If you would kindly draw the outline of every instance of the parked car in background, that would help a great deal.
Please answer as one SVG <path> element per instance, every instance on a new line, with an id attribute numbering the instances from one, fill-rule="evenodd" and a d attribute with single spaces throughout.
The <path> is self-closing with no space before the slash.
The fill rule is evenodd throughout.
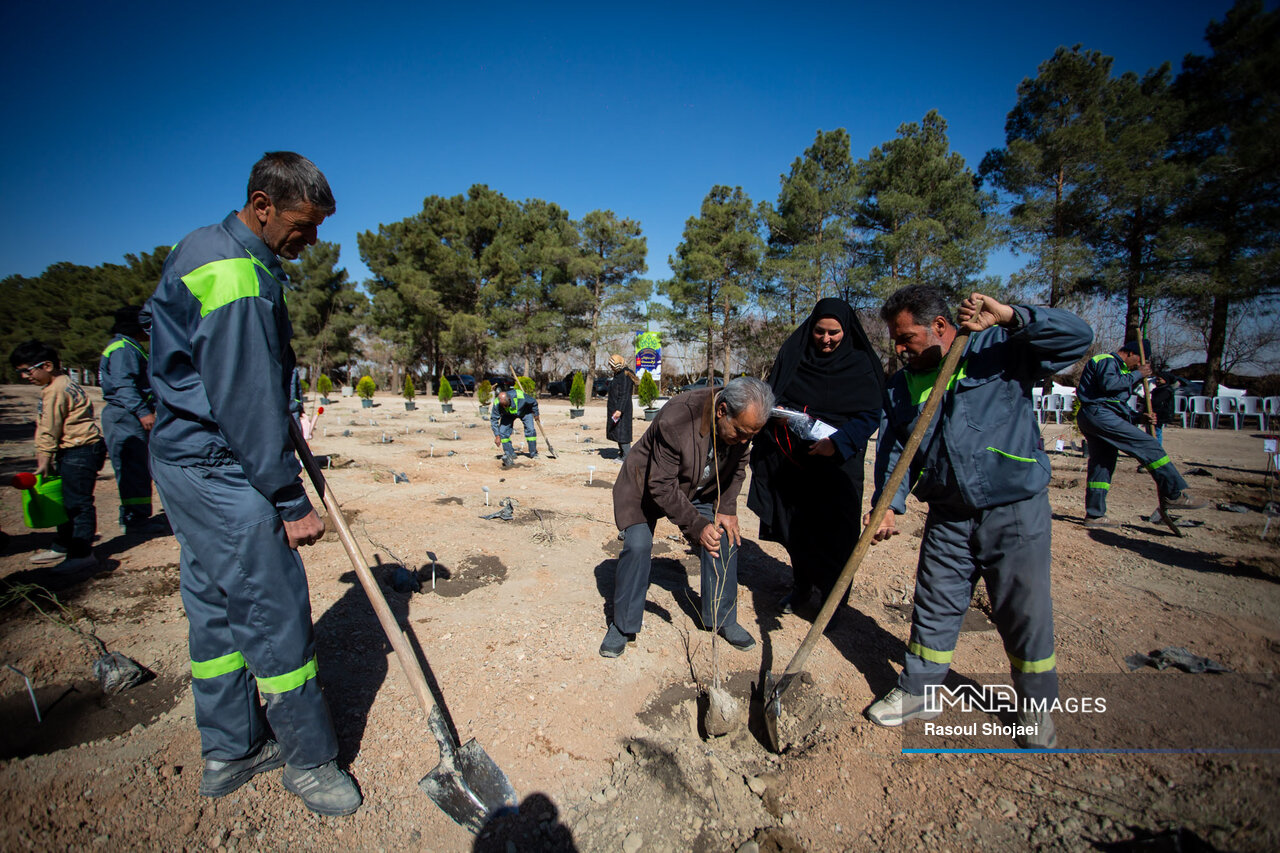
<path id="1" fill-rule="evenodd" d="M 607 397 L 611 380 L 610 376 L 597 375 L 592 384 L 592 395 L 599 397 Z"/>
<path id="2" fill-rule="evenodd" d="M 693 382 L 680 387 L 677 393 L 682 393 L 690 391 L 699 390 L 707 387 L 714 387 L 716 388 L 723 387 L 724 381 L 722 377 L 716 375 L 711 381 L 710 386 L 708 384 L 708 379 L 704 376 Z"/>
<path id="3" fill-rule="evenodd" d="M 472 395 L 475 391 L 476 380 L 474 376 L 467 374 L 445 374 L 455 395 Z M 438 394 L 440 382 L 438 376 L 432 380 L 432 394 Z"/>
<path id="4" fill-rule="evenodd" d="M 549 396 L 567 397 L 571 389 L 574 376 L 577 373 L 581 373 L 585 376 L 586 371 L 574 371 L 565 375 L 564 379 L 554 380 L 548 383 L 547 392 Z"/>
<path id="5" fill-rule="evenodd" d="M 513 388 L 515 384 L 515 378 L 509 374 L 504 374 L 488 373 L 483 377 L 490 382 L 495 394 L 500 390 Z"/>

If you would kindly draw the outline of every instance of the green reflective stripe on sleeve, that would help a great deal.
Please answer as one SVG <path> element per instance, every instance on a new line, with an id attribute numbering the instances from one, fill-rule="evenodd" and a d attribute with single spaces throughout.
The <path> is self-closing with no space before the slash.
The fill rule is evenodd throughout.
<path id="1" fill-rule="evenodd" d="M 126 498 L 121 500 L 122 505 L 151 505 L 151 497 L 138 497 L 136 498 Z"/>
<path id="2" fill-rule="evenodd" d="M 257 678 L 257 684 L 260 692 L 267 694 L 280 694 L 298 688 L 317 675 L 317 665 L 316 658 L 313 658 L 301 667 L 293 671 L 277 676 Z"/>
<path id="3" fill-rule="evenodd" d="M 109 357 L 111 353 L 123 347 L 126 343 L 122 340 L 112 341 L 103 351 L 101 356 L 105 358 Z"/>
<path id="4" fill-rule="evenodd" d="M 994 447 L 989 446 L 985 449 L 1007 458 L 1018 461 L 1033 463 L 1037 460 L 1032 458 L 1023 457 L 1011 454 Z"/>
<path id="5" fill-rule="evenodd" d="M 1115 357 L 1109 353 L 1102 353 L 1092 357 L 1091 361 L 1096 362 Z"/>
<path id="6" fill-rule="evenodd" d="M 1149 471 L 1153 471 L 1169 463 L 1170 459 L 1167 455 L 1150 463 L 1146 466 Z"/>
<path id="7" fill-rule="evenodd" d="M 1007 655 L 1013 668 L 1022 673 L 1041 673 L 1053 670 L 1056 666 L 1056 654 L 1051 654 L 1048 658 L 1032 661 L 1024 661 L 1006 652 Z"/>
<path id="8" fill-rule="evenodd" d="M 954 654 L 954 650 L 948 651 L 941 651 L 930 649 L 916 642 L 913 641 L 908 644 L 908 652 L 930 662 L 941 664 L 950 664 Z"/>
<path id="9" fill-rule="evenodd" d="M 1110 483 L 1089 481 L 1087 484 L 1087 488 L 1093 489 L 1110 490 Z"/>
<path id="10" fill-rule="evenodd" d="M 263 265 L 251 258 L 216 260 L 202 266 L 182 277 L 182 281 L 201 305 L 201 318 L 205 317 L 217 309 L 240 299 L 259 296 L 261 290 L 256 268 Z"/>
<path id="11" fill-rule="evenodd" d="M 211 660 L 203 661 L 191 661 L 192 678 L 203 679 L 214 678 L 246 667 L 246 663 L 241 653 L 235 652 Z"/>

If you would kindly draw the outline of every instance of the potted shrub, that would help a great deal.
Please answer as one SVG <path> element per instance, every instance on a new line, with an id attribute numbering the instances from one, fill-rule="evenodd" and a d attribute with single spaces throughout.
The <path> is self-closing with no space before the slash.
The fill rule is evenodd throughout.
<path id="1" fill-rule="evenodd" d="M 490 404 L 493 397 L 493 389 L 492 384 L 488 379 L 484 379 L 477 384 L 476 389 L 476 395 L 479 405 L 479 417 L 487 417 L 490 413 Z"/>
<path id="2" fill-rule="evenodd" d="M 327 398 L 327 394 L 331 392 L 333 387 L 332 382 L 327 374 L 321 373 L 317 379 L 317 390 L 320 396 L 320 405 L 330 405 L 331 401 Z"/>
<path id="3" fill-rule="evenodd" d="M 406 411 L 413 411 L 417 408 L 414 400 L 416 393 L 416 389 L 410 374 L 406 372 L 404 383 L 402 391 L 402 395 L 405 399 L 405 407 Z"/>
<path id="4" fill-rule="evenodd" d="M 362 407 L 367 408 L 371 408 L 373 404 L 372 399 L 377 387 L 375 382 L 370 375 L 364 375 L 358 382 L 355 389 L 356 394 L 361 398 Z"/>
<path id="5" fill-rule="evenodd" d="M 571 418 L 583 417 L 585 411 L 584 407 L 585 401 L 585 384 L 583 376 L 581 372 L 576 372 L 573 377 L 568 395 L 571 405 L 570 414 Z"/>
<path id="6" fill-rule="evenodd" d="M 453 409 L 451 401 L 453 394 L 453 390 L 446 376 L 441 376 L 439 383 L 438 392 L 437 396 L 441 404 L 441 409 L 443 413 L 451 413 Z"/>
<path id="7" fill-rule="evenodd" d="M 659 397 L 659 390 L 649 371 L 645 370 L 641 376 L 637 391 L 638 400 L 645 408 L 645 421 L 652 421 L 656 415 L 657 409 L 652 407 L 652 403 Z"/>
<path id="8" fill-rule="evenodd" d="M 526 396 L 536 398 L 537 394 L 537 387 L 536 383 L 531 377 L 525 376 L 521 376 L 516 379 L 517 384 Z"/>

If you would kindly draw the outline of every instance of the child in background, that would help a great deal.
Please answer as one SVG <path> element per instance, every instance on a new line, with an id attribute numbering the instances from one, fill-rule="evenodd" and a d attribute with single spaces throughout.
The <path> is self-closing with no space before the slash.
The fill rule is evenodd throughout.
<path id="1" fill-rule="evenodd" d="M 10 361 L 21 377 L 42 388 L 35 434 L 36 474 L 62 477 L 63 504 L 69 520 L 58 527 L 55 542 L 51 549 L 37 553 L 30 558 L 33 563 L 56 563 L 53 572 L 72 574 L 96 568 L 100 565 L 90 549 L 96 532 L 95 481 L 106 459 L 106 447 L 94 418 L 92 406 L 84 390 L 63 373 L 57 351 L 39 341 L 31 340 L 19 345 L 10 355 Z"/>

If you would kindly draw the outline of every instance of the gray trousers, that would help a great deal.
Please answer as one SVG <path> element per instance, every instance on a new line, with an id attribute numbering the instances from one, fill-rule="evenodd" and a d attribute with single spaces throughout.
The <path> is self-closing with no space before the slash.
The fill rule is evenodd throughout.
<path id="1" fill-rule="evenodd" d="M 145 522 L 152 515 L 152 481 L 149 468 L 148 433 L 133 413 L 119 406 L 108 404 L 103 407 L 101 414 L 102 429 L 115 474 L 121 502 L 119 519 L 121 526 Z"/>
<path id="2" fill-rule="evenodd" d="M 650 575 L 654 524 L 640 523 L 624 529 L 624 544 L 618 560 L 615 583 L 613 624 L 624 634 L 635 634 L 640 630 Z M 714 558 L 701 548 L 701 618 L 705 629 L 717 628 L 736 623 L 737 575 L 737 547 L 728 543 L 722 534 L 720 556 Z M 702 517 L 710 521 L 714 518 L 711 504 L 694 502 L 694 506 Z"/>
<path id="3" fill-rule="evenodd" d="M 204 758 L 235 760 L 255 752 L 265 737 L 268 720 L 288 764 L 305 770 L 328 762 L 337 756 L 337 740 L 318 679 L 307 580 L 299 552 L 289 548 L 280 517 L 273 505 L 251 486 L 237 463 L 177 466 L 152 458 L 152 473 L 180 547 L 180 590 L 188 621 L 196 717 Z M 265 701 L 265 720 L 259 693 Z"/>
<path id="4" fill-rule="evenodd" d="M 986 582 L 992 605 L 992 616 L 1004 645 L 1016 689 L 1022 697 L 1056 700 L 1058 694 L 1050 580 L 1050 511 L 1047 490 L 1033 497 L 1007 505 L 979 510 L 930 505 L 919 558 L 911 634 L 899 687 L 914 695 L 922 695 L 927 684 L 941 684 L 949 669 L 965 613 L 969 607 L 975 583 L 980 576 Z"/>
<path id="5" fill-rule="evenodd" d="M 1160 496 L 1175 499 L 1187 486 L 1159 441 L 1104 406 L 1089 405 L 1082 407 L 1077 416 L 1077 425 L 1088 442 L 1089 457 L 1087 470 L 1086 517 L 1100 517 L 1106 514 L 1106 501 L 1120 451 L 1137 459 L 1153 476 L 1157 483 Z"/>

